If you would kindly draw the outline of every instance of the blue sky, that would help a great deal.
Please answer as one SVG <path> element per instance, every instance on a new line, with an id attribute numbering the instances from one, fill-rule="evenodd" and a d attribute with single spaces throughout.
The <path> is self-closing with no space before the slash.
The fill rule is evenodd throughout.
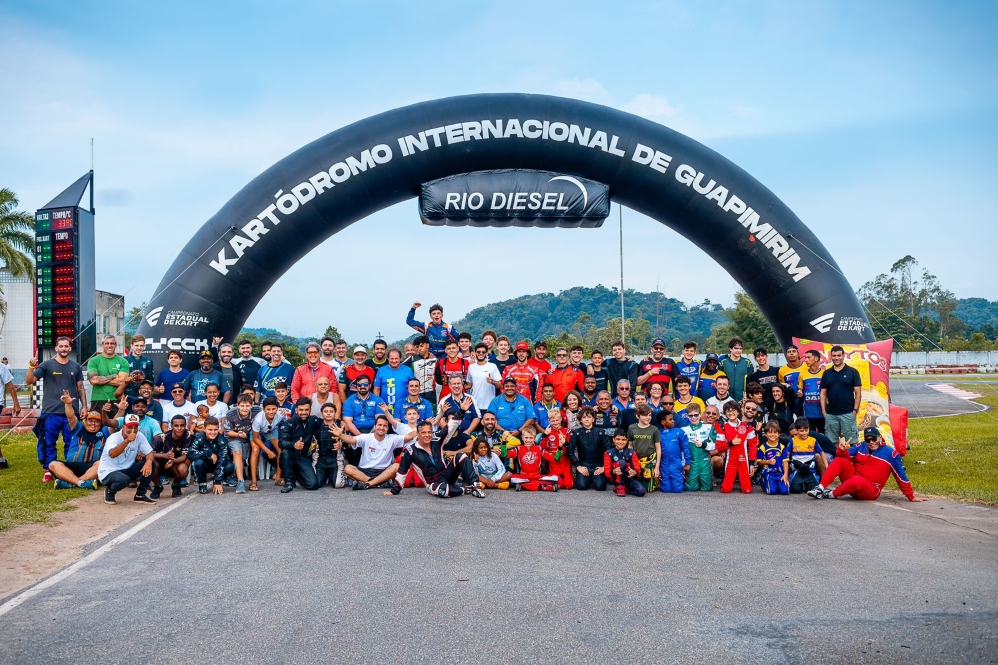
<path id="1" fill-rule="evenodd" d="M 89 168 L 89 138 L 96 142 L 98 288 L 125 294 L 129 306 L 145 301 L 190 235 L 252 177 L 304 144 L 360 118 L 414 102 L 460 94 L 507 91 L 555 94 L 602 103 L 647 117 L 689 135 L 728 157 L 774 191 L 816 232 L 856 287 L 910 253 L 960 297 L 998 298 L 993 266 L 998 183 L 998 60 L 996 6 L 989 3 L 847 2 L 586 3 L 521 2 L 183 3 L 68 3 L 0 1 L 0 75 L 6 94 L 0 109 L 0 185 L 15 190 L 25 211 L 40 207 Z M 412 201 L 388 208 L 332 237 L 301 261 L 266 295 L 247 323 L 305 336 L 334 323 L 350 340 L 403 336 L 405 311 L 413 300 L 442 302 L 450 319 L 478 305 L 527 293 L 618 282 L 616 213 L 601 230 L 424 228 Z M 735 282 L 692 244 L 659 223 L 624 210 L 626 286 L 692 301 L 732 302 Z M 506 282 L 481 274 L 451 275 L 441 284 L 411 285 L 399 275 L 407 256 L 436 252 L 447 242 L 488 249 L 516 274 Z M 548 256 L 574 251 L 594 256 L 606 251 L 610 259 L 583 273 L 539 271 Z M 368 247 L 385 233 L 393 240 L 381 264 L 367 268 Z M 319 273 L 332 261 L 341 277 L 365 287 L 339 290 Z M 288 294 L 305 291 L 312 306 L 287 312 Z"/>

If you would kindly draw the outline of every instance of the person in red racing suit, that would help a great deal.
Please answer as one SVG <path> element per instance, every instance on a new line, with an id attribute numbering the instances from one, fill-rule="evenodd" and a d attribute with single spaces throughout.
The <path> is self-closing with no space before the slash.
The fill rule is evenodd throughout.
<path id="1" fill-rule="evenodd" d="M 571 462 L 567 454 L 567 447 L 570 435 L 567 429 L 562 426 L 562 420 L 560 412 L 552 410 L 549 415 L 550 423 L 550 434 L 541 439 L 542 458 L 547 464 L 547 474 L 558 477 L 557 484 L 562 489 L 572 489 L 574 485 Z"/>
<path id="2" fill-rule="evenodd" d="M 860 500 L 877 500 L 888 478 L 893 476 L 901 492 L 912 502 L 921 502 L 927 499 L 915 497 L 911 483 L 907 477 L 900 455 L 893 447 L 887 446 L 876 426 L 864 429 L 864 442 L 851 447 L 844 441 L 840 440 L 835 459 L 830 463 L 822 476 L 820 484 L 806 494 L 816 499 L 837 498 L 847 495 Z M 827 488 L 838 477 L 842 483 L 833 490 Z"/>
<path id="3" fill-rule="evenodd" d="M 752 493 L 751 482 L 752 471 L 750 467 L 757 459 L 757 441 L 754 424 L 740 420 L 740 408 L 736 402 L 730 401 L 724 404 L 724 413 L 729 420 L 723 424 L 718 423 L 715 427 L 718 431 L 716 442 L 716 450 L 721 453 L 727 453 L 724 469 L 724 474 L 720 491 L 724 493 L 731 493 L 737 477 L 742 493 Z"/>
<path id="4" fill-rule="evenodd" d="M 519 471 L 514 474 L 509 482 L 517 486 L 517 490 L 538 491 L 558 491 L 558 477 L 552 475 L 542 476 L 541 471 L 543 449 L 535 444 L 536 431 L 529 427 L 525 427 L 522 432 L 522 445 L 510 448 L 504 442 L 500 447 L 500 458 L 517 459 Z"/>

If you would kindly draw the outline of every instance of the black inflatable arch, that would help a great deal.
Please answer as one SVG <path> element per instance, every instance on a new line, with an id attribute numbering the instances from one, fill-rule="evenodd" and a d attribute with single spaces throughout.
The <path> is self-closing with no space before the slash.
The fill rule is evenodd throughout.
<path id="1" fill-rule="evenodd" d="M 378 210 L 418 195 L 422 183 L 456 174 L 495 169 L 537 169 L 584 177 L 609 185 L 612 200 L 664 223 L 692 241 L 718 262 L 757 303 L 784 345 L 795 336 L 850 344 L 875 340 L 856 294 L 821 243 L 784 203 L 747 173 L 714 151 L 660 124 L 607 107 L 564 98 L 521 94 L 483 94 L 435 100 L 389 111 L 332 132 L 294 152 L 252 180 L 200 228 L 164 275 L 139 327 L 153 357 L 175 348 L 184 352 L 187 365 L 215 334 L 232 340 L 271 285 L 298 260 L 331 235 Z"/>

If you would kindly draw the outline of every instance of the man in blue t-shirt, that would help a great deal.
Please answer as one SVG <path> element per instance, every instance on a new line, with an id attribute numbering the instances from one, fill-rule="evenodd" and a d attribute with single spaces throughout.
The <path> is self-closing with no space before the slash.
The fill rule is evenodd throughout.
<path id="1" fill-rule="evenodd" d="M 489 404 L 488 411 L 496 416 L 498 427 L 513 436 L 519 436 L 521 430 L 528 423 L 533 423 L 535 419 L 534 406 L 529 400 L 517 392 L 517 381 L 511 377 L 507 377 L 503 382 L 503 392 L 495 397 Z"/>
<path id="2" fill-rule="evenodd" d="M 272 343 L 269 350 L 270 358 L 268 363 L 259 369 L 254 384 L 257 402 L 261 402 L 263 398 L 274 396 L 274 388 L 279 382 L 291 386 L 294 376 L 294 369 L 291 364 L 285 361 L 283 355 L 283 346 L 277 343 Z"/>
<path id="3" fill-rule="evenodd" d="M 205 391 L 208 385 L 212 383 L 218 385 L 222 393 L 220 401 L 227 402 L 231 392 L 231 387 L 229 383 L 221 372 L 213 368 L 214 360 L 210 350 L 205 350 L 200 353 L 199 363 L 200 367 L 189 374 L 184 380 L 182 385 L 187 393 L 189 401 L 196 402 L 206 399 Z"/>
<path id="4" fill-rule="evenodd" d="M 378 369 L 372 386 L 374 394 L 382 398 L 389 407 L 393 415 L 401 420 L 405 413 L 395 409 L 395 405 L 406 398 L 408 381 L 414 378 L 411 368 L 401 364 L 401 352 L 393 347 L 387 354 L 387 364 Z"/>
<path id="5" fill-rule="evenodd" d="M 355 385 L 357 392 L 349 397 L 344 404 L 342 421 L 346 430 L 352 434 L 357 436 L 371 432 L 383 407 L 387 410 L 387 406 L 381 397 L 371 394 L 371 381 L 364 376 L 356 380 Z"/>

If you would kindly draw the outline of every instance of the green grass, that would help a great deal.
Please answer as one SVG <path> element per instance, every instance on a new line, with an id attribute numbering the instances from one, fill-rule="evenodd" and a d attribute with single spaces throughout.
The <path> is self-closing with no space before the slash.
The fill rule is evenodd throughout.
<path id="1" fill-rule="evenodd" d="M 67 505 L 68 500 L 92 494 L 90 489 L 53 490 L 53 484 L 41 482 L 43 471 L 37 459 L 36 438 L 30 434 L 12 434 L 3 440 L 0 447 L 12 468 L 0 471 L 0 532 L 23 524 L 47 521 L 53 512 L 72 510 L 72 506 Z"/>
<path id="2" fill-rule="evenodd" d="M 905 466 L 916 493 L 943 496 L 963 501 L 998 505 L 998 388 L 998 384 L 965 383 L 955 384 L 957 388 L 984 394 L 977 402 L 991 406 L 991 410 L 974 414 L 924 419 L 909 420 L 909 443 L 911 450 L 905 458 Z"/>

